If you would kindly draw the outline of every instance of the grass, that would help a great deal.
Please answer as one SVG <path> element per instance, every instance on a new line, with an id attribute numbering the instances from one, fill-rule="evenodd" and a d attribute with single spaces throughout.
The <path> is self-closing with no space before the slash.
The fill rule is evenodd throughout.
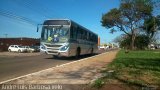
<path id="1" fill-rule="evenodd" d="M 125 83 L 133 85 L 143 86 L 154 85 L 160 85 L 160 51 L 130 51 L 129 53 L 125 53 L 125 51 L 124 50 L 120 50 L 116 57 L 116 58 L 111 64 L 107 66 L 107 70 L 114 70 L 115 72 L 114 78 L 112 79 Z"/>
<path id="2" fill-rule="evenodd" d="M 99 79 L 95 80 L 95 81 L 92 86 L 96 88 L 101 88 L 103 86 L 104 82 L 100 77 Z"/>

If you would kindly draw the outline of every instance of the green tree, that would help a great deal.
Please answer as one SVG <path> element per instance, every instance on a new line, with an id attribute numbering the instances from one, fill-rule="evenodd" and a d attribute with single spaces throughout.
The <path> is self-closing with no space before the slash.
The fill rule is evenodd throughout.
<path id="1" fill-rule="evenodd" d="M 155 17 L 153 16 L 149 18 L 144 21 L 144 26 L 143 27 L 145 28 L 143 28 L 145 32 L 147 35 L 147 37 L 148 35 L 150 39 L 154 36 L 155 32 L 157 32 L 159 30 L 160 26 L 160 21 L 159 16 Z"/>
<path id="2" fill-rule="evenodd" d="M 122 48 L 129 49 L 129 44 L 128 44 L 131 40 L 131 38 L 126 36 L 125 35 L 122 39 L 122 41 L 120 43 L 120 47 Z"/>
<path id="3" fill-rule="evenodd" d="M 135 41 L 135 47 L 138 49 L 143 49 L 147 48 L 150 42 L 150 38 L 146 35 L 142 34 L 143 35 L 138 35 Z"/>
<path id="4" fill-rule="evenodd" d="M 131 42 L 129 42 L 130 46 L 130 49 L 134 49 L 134 45 L 136 37 L 136 35 L 140 32 L 138 31 L 142 29 L 140 29 L 143 25 L 145 19 L 150 17 L 153 9 L 151 0 L 121 0 L 121 3 L 119 8 L 116 8 L 112 9 L 107 13 L 103 15 L 102 14 L 102 18 L 101 22 L 103 27 L 105 27 L 111 31 L 111 33 L 113 33 L 117 31 L 121 31 L 125 33 L 130 39 L 131 37 Z"/>

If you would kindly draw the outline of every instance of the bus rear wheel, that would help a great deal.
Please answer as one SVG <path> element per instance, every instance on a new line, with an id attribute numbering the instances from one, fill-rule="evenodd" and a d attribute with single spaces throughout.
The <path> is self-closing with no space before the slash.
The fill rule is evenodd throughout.
<path id="1" fill-rule="evenodd" d="M 93 54 L 94 49 L 92 47 L 90 54 L 90 55 L 94 55 Z"/>
<path id="2" fill-rule="evenodd" d="M 76 58 L 79 58 L 80 56 L 80 52 L 81 52 L 80 48 L 77 48 L 76 53 Z"/>

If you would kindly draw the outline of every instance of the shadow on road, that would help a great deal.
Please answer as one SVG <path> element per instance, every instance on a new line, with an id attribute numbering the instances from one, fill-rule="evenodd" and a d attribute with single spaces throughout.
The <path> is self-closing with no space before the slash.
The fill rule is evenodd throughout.
<path id="1" fill-rule="evenodd" d="M 112 49 L 102 50 L 98 50 L 98 52 L 92 55 L 88 54 L 89 55 L 82 55 L 78 58 L 71 56 L 73 57 L 57 57 L 51 56 L 47 58 L 44 59 L 48 59 L 61 60 L 67 60 L 71 61 L 75 60 L 73 61 L 78 60 L 85 58 L 97 55 L 102 53 L 107 52 L 118 50 L 116 47 L 116 49 Z"/>
<path id="2" fill-rule="evenodd" d="M 99 54 L 94 54 L 92 55 L 82 55 L 78 58 L 74 57 L 75 56 L 69 57 L 56 57 L 52 56 L 44 59 L 48 59 L 61 60 L 71 60 L 69 61 L 84 59 L 82 58 L 86 58 L 97 55 Z"/>

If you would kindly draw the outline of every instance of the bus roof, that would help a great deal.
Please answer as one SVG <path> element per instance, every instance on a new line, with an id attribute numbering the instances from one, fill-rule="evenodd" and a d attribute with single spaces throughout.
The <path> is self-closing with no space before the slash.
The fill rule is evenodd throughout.
<path id="1" fill-rule="evenodd" d="M 71 22 L 81 27 L 82 28 L 83 28 L 88 31 L 98 36 L 97 34 L 90 30 L 84 27 L 77 23 L 72 20 L 70 20 Z"/>
<path id="2" fill-rule="evenodd" d="M 73 23 L 81 27 L 82 28 L 83 28 L 88 31 L 98 36 L 97 34 L 86 28 L 77 23 L 70 19 L 48 19 L 44 21 L 44 23 L 45 25 L 45 22 L 55 20 L 59 21 L 57 20 L 65 20 L 71 22 L 71 25 Z"/>

